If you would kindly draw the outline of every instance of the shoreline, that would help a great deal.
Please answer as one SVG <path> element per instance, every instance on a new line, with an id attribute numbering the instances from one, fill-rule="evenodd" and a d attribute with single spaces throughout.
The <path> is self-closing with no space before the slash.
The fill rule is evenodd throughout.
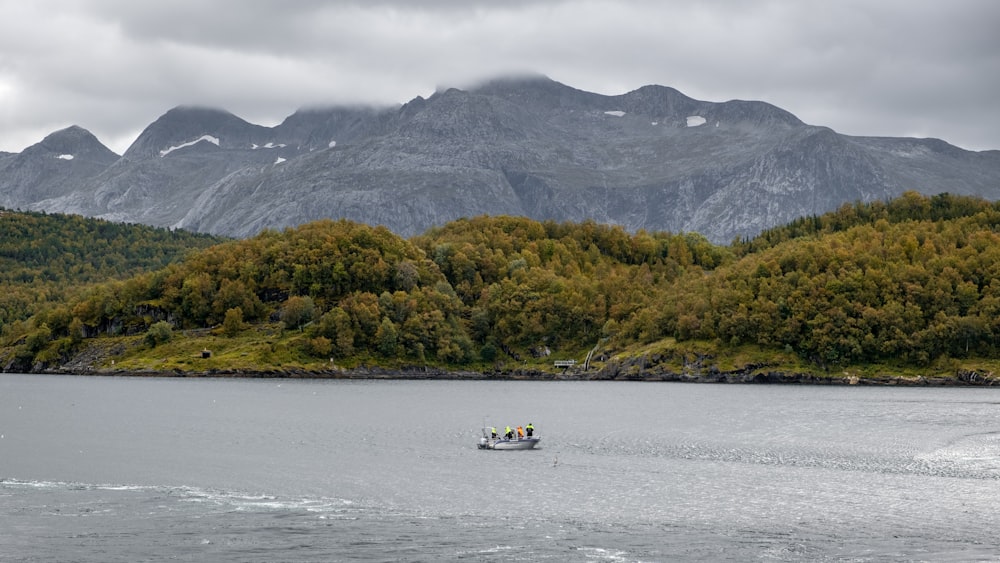
<path id="1" fill-rule="evenodd" d="M 873 377 L 846 376 L 823 376 L 810 373 L 775 371 L 760 371 L 756 365 L 737 370 L 721 371 L 713 368 L 688 372 L 676 372 L 660 369 L 641 372 L 623 372 L 608 368 L 586 371 L 572 370 L 556 373 L 533 369 L 497 370 L 478 371 L 470 370 L 449 370 L 431 367 L 414 367 L 392 368 L 370 367 L 347 369 L 312 370 L 292 368 L 181 371 L 183 370 L 130 370 L 106 368 L 51 368 L 28 372 L 29 374 L 123 377 L 283 379 L 406 380 L 473 381 L 602 381 L 764 385 L 890 386 L 907 387 L 1000 387 L 1000 379 L 988 374 L 969 371 L 960 372 L 953 378 L 930 377 L 908 377 L 886 374 Z"/>
<path id="2" fill-rule="evenodd" d="M 207 361 L 202 353 L 184 357 L 194 364 L 166 366 L 127 368 L 115 363 L 115 357 L 128 357 L 127 351 L 135 342 L 96 339 L 67 358 L 51 363 L 37 362 L 30 366 L 17 364 L 9 350 L 0 366 L 0 373 L 126 377 L 289 379 L 393 380 L 490 381 L 613 381 L 723 384 L 861 386 L 934 387 L 1000 387 L 1000 376 L 984 365 L 955 366 L 950 369 L 926 369 L 921 372 L 909 367 L 902 374 L 890 366 L 804 367 L 777 359 L 735 363 L 710 353 L 669 350 L 665 352 L 630 354 L 605 354 L 595 363 L 561 365 L 557 363 L 498 362 L 492 365 L 463 369 L 411 363 L 391 367 L 366 363 L 353 367 L 337 366 L 334 362 L 299 366 L 238 361 L 243 367 L 228 367 L 226 362 L 213 357 Z M 726 362 L 730 369 L 721 369 L 718 362 Z"/>

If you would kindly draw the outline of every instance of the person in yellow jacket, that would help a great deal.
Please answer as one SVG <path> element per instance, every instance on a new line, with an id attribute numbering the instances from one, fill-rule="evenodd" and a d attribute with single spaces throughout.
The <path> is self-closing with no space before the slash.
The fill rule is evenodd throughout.
<path id="1" fill-rule="evenodd" d="M 512 439 L 513 437 L 513 431 L 509 425 L 507 425 L 505 429 L 505 433 L 504 435 L 506 439 Z"/>
<path id="2" fill-rule="evenodd" d="M 526 433 L 528 437 L 532 437 L 533 436 L 534 428 L 532 424 L 528 423 L 526 427 L 525 426 Z"/>

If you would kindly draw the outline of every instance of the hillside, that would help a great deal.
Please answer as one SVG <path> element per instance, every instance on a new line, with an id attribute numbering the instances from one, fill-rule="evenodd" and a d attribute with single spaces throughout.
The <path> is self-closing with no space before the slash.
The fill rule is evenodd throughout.
<path id="1" fill-rule="evenodd" d="M 4 289 L 0 299 L 0 332 L 6 333 L 10 323 L 26 319 L 41 308 L 68 300 L 80 288 L 114 279 L 126 279 L 146 271 L 159 269 L 182 258 L 191 251 L 217 244 L 223 239 L 214 236 L 135 225 L 131 225 L 67 215 L 12 211 L 0 209 L 0 284 Z"/>
<path id="2" fill-rule="evenodd" d="M 109 369 L 148 371 L 330 372 L 336 368 L 426 369 L 483 373 L 550 372 L 553 359 L 594 359 L 584 377 L 631 377 L 637 374 L 735 371 L 752 378 L 758 370 L 803 373 L 822 378 L 849 370 L 885 370 L 919 374 L 988 374 L 996 362 L 999 300 L 995 281 L 1000 260 L 1000 206 L 979 199 L 945 194 L 929 198 L 912 192 L 894 201 L 845 205 L 836 212 L 806 218 L 726 247 L 713 245 L 700 235 L 638 232 L 594 223 L 558 223 L 500 216 L 462 219 L 407 240 L 383 228 L 329 220 L 213 246 L 162 269 L 95 288 L 39 313 L 5 336 L 5 370 Z M 77 354 L 95 346 L 115 349 L 114 356 L 83 366 Z M 214 351 L 210 358 L 197 359 L 202 348 Z"/>

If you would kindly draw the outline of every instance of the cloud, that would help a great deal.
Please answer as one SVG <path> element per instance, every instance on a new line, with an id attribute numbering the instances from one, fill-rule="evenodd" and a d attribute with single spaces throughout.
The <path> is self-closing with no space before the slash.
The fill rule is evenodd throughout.
<path id="1" fill-rule="evenodd" d="M 219 106 L 256 123 L 273 124 L 300 107 L 349 103 L 398 104 L 442 86 L 463 85 L 507 73 L 538 72 L 580 89 L 617 95 L 650 83 L 672 86 L 697 99 L 760 99 L 787 109 L 808 123 L 826 125 L 849 135 L 936 136 L 970 149 L 1000 148 L 1000 112 L 994 99 L 1000 88 L 1000 43 L 994 30 L 1000 19 L 1000 3 L 984 0 L 903 0 L 661 2 L 652 0 L 508 1 L 437 0 L 417 2 L 398 0 L 350 1 L 182 0 L 154 3 L 119 0 L 0 0 L 0 150 L 20 150 L 53 130 L 76 123 L 88 129 L 121 153 L 142 127 L 176 104 Z"/>

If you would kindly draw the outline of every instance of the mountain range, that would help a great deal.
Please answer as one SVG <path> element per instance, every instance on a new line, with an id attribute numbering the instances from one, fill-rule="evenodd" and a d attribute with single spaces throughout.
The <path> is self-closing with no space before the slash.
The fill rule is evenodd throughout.
<path id="1" fill-rule="evenodd" d="M 469 89 L 448 88 L 395 107 L 334 107 L 301 109 L 274 127 L 255 125 L 220 109 L 185 107 L 171 109 L 147 127 L 121 156 L 114 153 L 89 132 L 76 126 L 55 132 L 20 153 L 0 153 L 0 207 L 82 215 L 238 237 L 249 237 L 266 228 L 278 229 L 322 218 L 347 218 L 409 236 L 454 219 L 484 214 L 616 224 L 630 230 L 699 232 L 715 243 L 725 243 L 804 216 L 825 213 L 847 202 L 889 199 L 911 190 L 928 195 L 945 192 L 1000 200 L 1000 151 L 966 151 L 937 139 L 846 136 L 825 127 L 805 124 L 791 113 L 761 101 L 700 102 L 666 86 L 646 86 L 616 97 L 582 91 L 541 76 L 496 79 Z"/>

